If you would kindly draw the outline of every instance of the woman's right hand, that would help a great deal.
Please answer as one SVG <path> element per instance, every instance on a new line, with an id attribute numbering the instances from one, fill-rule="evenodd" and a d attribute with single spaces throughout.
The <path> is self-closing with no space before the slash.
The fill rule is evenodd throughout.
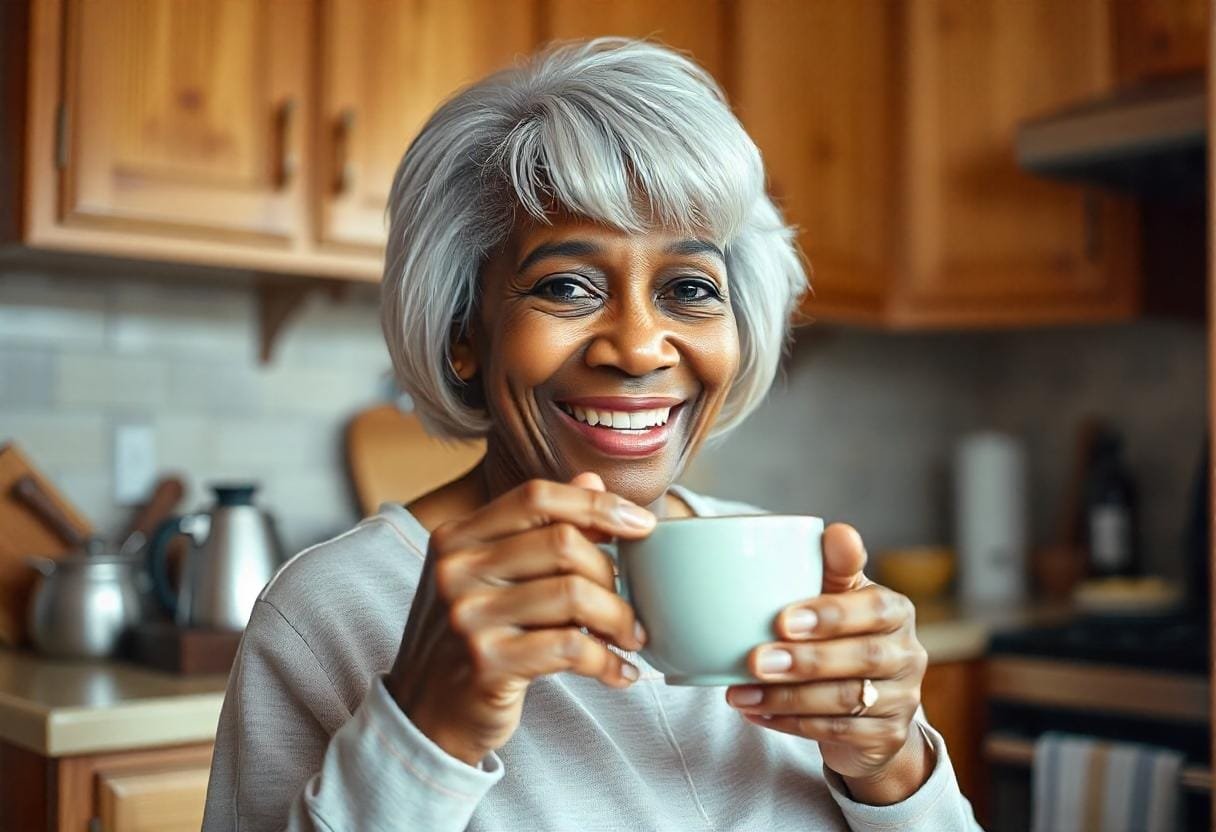
<path id="1" fill-rule="evenodd" d="M 582 474 L 567 484 L 534 479 L 503 495 L 471 515 L 439 526 L 431 534 L 427 558 L 395 663 L 385 683 L 412 723 L 451 755 L 474 766 L 505 743 L 519 726 L 526 689 L 536 677 L 566 670 L 596 679 L 611 687 L 626 688 L 638 675 L 637 669 L 580 628 L 627 651 L 641 649 L 645 636 L 630 606 L 616 593 L 612 560 L 594 544 L 614 537 L 643 538 L 652 530 L 656 519 L 649 511 L 608 492 L 596 474 Z"/>

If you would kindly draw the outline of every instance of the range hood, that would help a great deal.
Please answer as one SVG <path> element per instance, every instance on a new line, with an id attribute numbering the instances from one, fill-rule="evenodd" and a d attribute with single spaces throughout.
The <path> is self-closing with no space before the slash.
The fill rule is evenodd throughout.
<path id="1" fill-rule="evenodd" d="M 1201 73 L 1145 83 L 1019 125 L 1015 144 L 1017 159 L 1023 169 L 1048 177 L 1102 186 L 1149 197 L 1180 197 L 1203 196 L 1206 186 L 1207 101 L 1205 76 Z"/>

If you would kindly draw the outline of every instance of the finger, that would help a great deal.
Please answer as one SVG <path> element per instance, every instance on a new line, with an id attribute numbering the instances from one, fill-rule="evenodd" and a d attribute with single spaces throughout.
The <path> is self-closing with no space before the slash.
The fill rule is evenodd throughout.
<path id="1" fill-rule="evenodd" d="M 571 485 L 593 491 L 603 492 L 607 490 L 602 478 L 595 472 L 582 472 L 570 480 Z M 611 535 L 588 528 L 585 533 L 593 543 L 605 543 L 612 539 Z"/>
<path id="2" fill-rule="evenodd" d="M 578 474 L 570 480 L 570 484 L 579 487 L 594 491 L 606 491 L 606 488 L 601 477 L 597 473 L 591 472 L 583 472 Z"/>
<path id="3" fill-rule="evenodd" d="M 863 573 L 867 560 L 867 556 L 861 536 L 853 527 L 842 523 L 833 523 L 825 529 L 822 543 L 824 560 L 823 579 L 823 593 L 840 593 L 862 588 L 871 582 Z"/>
<path id="4" fill-rule="evenodd" d="M 531 581 L 502 588 L 482 590 L 462 596 L 453 603 L 450 612 L 451 626 L 459 633 L 472 634 L 483 629 L 502 626 L 512 626 L 524 628 L 548 628 L 571 625 L 584 627 L 627 650 L 641 650 L 643 633 L 637 625 L 632 608 L 618 595 L 578 575 L 564 575 Z"/>
<path id="5" fill-rule="evenodd" d="M 776 630 L 780 638 L 794 640 L 817 639 L 830 639 L 848 635 L 895 632 L 915 621 L 915 607 L 908 598 L 878 584 L 873 584 L 860 590 L 839 594 L 824 595 L 794 604 L 784 609 L 778 617 Z"/>
<path id="6" fill-rule="evenodd" d="M 780 642 L 757 647 L 748 656 L 749 669 L 758 678 L 772 682 L 795 682 L 813 680 L 866 678 L 875 679 L 900 678 L 922 672 L 927 660 L 924 649 L 915 639 L 907 639 L 887 634 L 872 634 L 818 642 Z"/>
<path id="7" fill-rule="evenodd" d="M 440 581 L 448 591 L 446 597 L 457 597 L 480 586 L 504 586 L 511 583 L 564 574 L 580 575 L 612 591 L 616 588 L 613 560 L 588 539 L 583 531 L 569 523 L 556 523 L 498 541 L 493 545 L 483 545 L 459 551 L 443 559 L 438 567 Z"/>
<path id="8" fill-rule="evenodd" d="M 772 716 L 791 715 L 839 716 L 861 715 L 864 679 L 849 679 L 836 681 L 778 685 L 751 685 L 730 687 L 727 692 L 727 702 L 744 713 L 765 714 Z M 873 686 L 879 698 L 865 710 L 865 716 L 876 717 L 894 716 L 915 711 L 915 705 L 910 705 L 909 687 L 905 684 L 885 681 L 874 681 Z"/>
<path id="9" fill-rule="evenodd" d="M 827 743 L 847 743 L 855 746 L 874 745 L 896 745 L 906 739 L 907 727 L 901 728 L 899 720 L 887 717 L 820 716 L 775 716 L 770 718 L 757 714 L 748 714 L 744 717 L 752 723 L 788 734 Z"/>
<path id="10" fill-rule="evenodd" d="M 500 633 L 485 632 L 477 642 L 480 666 L 492 673 L 499 672 L 531 680 L 544 675 L 566 671 L 596 679 L 613 687 L 626 687 L 638 678 L 638 669 L 592 637 L 573 628 L 559 628 L 527 631 L 521 634 L 506 636 Z"/>
<path id="11" fill-rule="evenodd" d="M 475 541 L 490 541 L 554 523 L 565 522 L 586 529 L 627 538 L 643 538 L 653 529 L 656 519 L 651 512 L 616 495 L 567 484 L 537 479 L 529 481 L 487 504 L 465 520 L 440 526 L 432 532 L 432 543 L 442 551 L 465 546 Z"/>

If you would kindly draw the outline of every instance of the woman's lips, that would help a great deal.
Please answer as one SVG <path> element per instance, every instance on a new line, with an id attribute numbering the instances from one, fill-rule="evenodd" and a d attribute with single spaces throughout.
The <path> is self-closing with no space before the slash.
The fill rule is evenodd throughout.
<path id="1" fill-rule="evenodd" d="M 620 429 L 598 425 L 593 426 L 577 419 L 555 404 L 560 419 L 578 433 L 590 444 L 605 455 L 632 458 L 649 456 L 659 452 L 665 447 L 670 437 L 672 428 L 681 410 L 678 400 L 648 400 L 644 404 L 651 405 L 674 401 L 665 424 L 639 429 Z M 626 410 L 618 405 L 617 409 Z M 646 409 L 658 409 L 652 406 Z"/>

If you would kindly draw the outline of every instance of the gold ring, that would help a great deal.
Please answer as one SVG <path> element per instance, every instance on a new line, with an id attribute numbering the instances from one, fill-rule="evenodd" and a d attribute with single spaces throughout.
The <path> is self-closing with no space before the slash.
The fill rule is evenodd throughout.
<path id="1" fill-rule="evenodd" d="M 860 699 L 858 704 L 852 712 L 852 715 L 859 716 L 863 714 L 878 701 L 879 697 L 878 691 L 873 683 L 870 679 L 864 679 L 862 686 Z"/>

